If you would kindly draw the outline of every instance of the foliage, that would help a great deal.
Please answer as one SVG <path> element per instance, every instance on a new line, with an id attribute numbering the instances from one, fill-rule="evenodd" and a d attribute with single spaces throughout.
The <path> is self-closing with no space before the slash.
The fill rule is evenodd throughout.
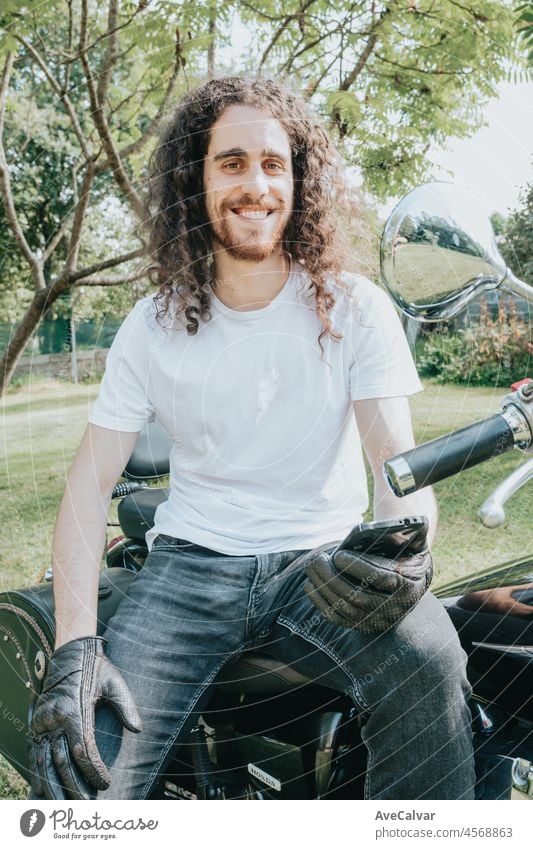
<path id="1" fill-rule="evenodd" d="M 113 0 L 46 0 L 36 7 L 13 0 L 3 7 L 0 58 L 3 63 L 0 91 L 0 187 L 4 203 L 0 219 L 0 244 L 5 258 L 0 276 L 1 319 L 16 323 L 0 367 L 4 386 L 30 337 L 42 319 L 69 318 L 80 298 L 70 294 L 80 287 L 108 287 L 141 280 L 142 272 L 133 261 L 141 246 L 133 227 L 142 214 L 141 169 L 172 96 L 188 87 L 184 72 L 187 57 L 196 63 L 203 47 L 195 42 L 192 27 L 183 40 L 177 25 L 178 7 L 170 0 L 140 0 L 136 3 Z M 106 313 L 112 299 L 101 290 L 97 301 Z M 205 21 L 206 9 L 198 15 L 197 24 Z"/>
<path id="2" fill-rule="evenodd" d="M 517 26 L 521 37 L 528 51 L 528 63 L 533 66 L 533 0 L 527 0 L 527 2 L 520 2 L 517 7 Z"/>
<path id="3" fill-rule="evenodd" d="M 504 234 L 506 223 L 506 217 L 501 213 L 496 211 L 490 214 L 490 221 L 495 235 L 498 237 L 502 236 Z"/>
<path id="4" fill-rule="evenodd" d="M 427 153 L 429 145 L 440 146 L 450 136 L 468 136 L 482 123 L 481 105 L 496 92 L 496 84 L 507 75 L 510 66 L 522 63 L 513 10 L 507 2 L 477 0 L 475 4 L 410 0 L 403 2 L 350 2 L 342 0 L 333 5 L 323 0 L 253 0 L 241 3 L 243 19 L 253 31 L 255 49 L 249 56 L 247 66 L 250 72 L 258 68 L 290 80 L 317 104 L 340 138 L 347 158 L 362 170 L 368 189 L 379 196 L 399 194 L 428 175 Z"/>
<path id="5" fill-rule="evenodd" d="M 501 252 L 509 266 L 513 269 L 514 273 L 527 283 L 533 286 L 533 183 L 528 185 L 521 195 L 519 208 L 510 214 L 506 222 L 503 238 L 499 245 Z"/>
<path id="6" fill-rule="evenodd" d="M 440 332 L 435 332 L 420 341 L 417 347 L 417 366 L 421 375 L 434 378 L 440 383 L 466 383 L 474 385 L 507 386 L 516 381 L 525 378 L 530 370 L 533 351 L 531 325 L 518 316 L 513 301 L 506 305 L 501 300 L 496 317 L 492 317 L 483 298 L 480 304 L 480 320 L 465 329 L 453 332 L 446 328 Z"/>
<path id="7" fill-rule="evenodd" d="M 479 0 L 474 4 L 411 0 L 399 2 L 348 0 L 233 0 L 196 4 L 164 0 L 41 0 L 37 5 L 21 0 L 5 0 L 0 17 L 0 189 L 5 202 L 0 217 L 0 249 L 4 257 L 0 275 L 0 319 L 16 321 L 17 327 L 0 368 L 6 381 L 39 320 L 65 314 L 69 309 L 102 314 L 127 306 L 131 297 L 109 287 L 143 279 L 133 254 L 142 250 L 134 228 L 143 215 L 142 199 L 147 160 L 168 110 L 182 93 L 214 73 L 252 73 L 284 80 L 312 101 L 336 136 L 347 159 L 363 176 L 366 190 L 381 196 L 396 194 L 431 174 L 426 158 L 428 147 L 442 145 L 448 136 L 467 136 L 481 124 L 483 103 L 496 93 L 496 84 L 523 61 L 515 14 L 507 0 Z M 58 301 L 66 291 L 83 287 L 85 306 L 77 296 Z"/>

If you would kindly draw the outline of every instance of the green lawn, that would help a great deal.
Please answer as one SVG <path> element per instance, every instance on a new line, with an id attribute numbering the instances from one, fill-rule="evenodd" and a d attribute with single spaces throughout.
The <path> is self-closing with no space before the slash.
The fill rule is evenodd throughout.
<path id="1" fill-rule="evenodd" d="M 89 407 L 97 392 L 96 385 L 73 386 L 68 383 L 37 380 L 27 386 L 9 394 L 0 401 L 2 415 L 0 488 L 2 492 L 3 538 L 4 542 L 0 556 L 0 591 L 29 584 L 37 580 L 48 565 L 52 530 L 67 471 L 86 423 Z M 506 524 L 501 529 L 488 530 L 481 527 L 476 515 L 478 507 L 500 480 L 521 462 L 524 457 L 517 451 L 438 484 L 435 488 L 440 508 L 440 526 L 434 549 L 436 584 L 533 551 L 532 508 L 533 504 L 532 489 L 525 489 L 508 504 Z M 498 390 L 428 384 L 425 392 L 412 400 L 417 442 L 427 440 L 497 411 L 502 391 Z M 12 770 L 0 764 L 0 798 L 20 798 L 25 786 Z"/>

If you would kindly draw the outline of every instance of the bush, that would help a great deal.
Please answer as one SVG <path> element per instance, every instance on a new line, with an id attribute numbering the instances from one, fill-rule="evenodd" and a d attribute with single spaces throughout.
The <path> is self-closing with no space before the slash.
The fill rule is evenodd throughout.
<path id="1" fill-rule="evenodd" d="M 507 305 L 500 303 L 496 317 L 492 317 L 486 303 L 483 299 L 480 303 L 480 314 L 479 323 L 473 324 L 465 329 L 452 332 L 447 328 L 433 333 L 420 341 L 417 347 L 417 365 L 421 375 L 434 378 L 440 383 L 468 383 L 472 385 L 505 386 L 526 377 L 532 369 L 531 357 L 533 348 L 530 325 L 517 315 L 516 307 L 512 302 Z"/>

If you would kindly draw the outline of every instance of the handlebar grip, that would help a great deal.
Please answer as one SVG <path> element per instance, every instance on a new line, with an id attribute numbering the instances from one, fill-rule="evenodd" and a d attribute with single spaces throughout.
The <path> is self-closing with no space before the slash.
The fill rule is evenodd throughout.
<path id="1" fill-rule="evenodd" d="M 514 446 L 515 441 L 512 427 L 503 415 L 497 414 L 486 419 L 422 444 L 411 450 L 391 458 L 384 463 L 384 473 L 391 488 L 397 496 L 402 496 L 432 484 L 463 470 L 503 453 Z"/>

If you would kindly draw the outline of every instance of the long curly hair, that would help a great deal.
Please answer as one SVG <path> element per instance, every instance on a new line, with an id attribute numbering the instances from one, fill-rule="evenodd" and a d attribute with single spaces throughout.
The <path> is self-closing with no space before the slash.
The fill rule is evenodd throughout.
<path id="1" fill-rule="evenodd" d="M 319 345 L 325 333 L 338 340 L 342 336 L 333 330 L 329 315 L 335 303 L 335 296 L 327 277 L 336 279 L 343 266 L 347 242 L 343 236 L 342 217 L 346 207 L 341 160 L 324 128 L 302 100 L 280 84 L 267 80 L 225 77 L 211 80 L 186 95 L 169 121 L 151 158 L 148 184 L 146 225 L 149 262 L 147 272 L 152 282 L 160 288 L 156 296 L 158 321 L 166 316 L 172 304 L 177 306 L 177 315 L 184 316 L 187 331 L 191 336 L 197 333 L 200 321 L 209 321 L 213 284 L 213 246 L 203 188 L 203 166 L 208 147 L 211 127 L 228 107 L 235 104 L 251 106 L 266 112 L 279 121 L 288 136 L 291 145 L 294 186 L 293 211 L 283 234 L 283 249 L 302 264 L 310 279 L 310 288 L 314 294 L 316 312 L 322 324 Z"/>

